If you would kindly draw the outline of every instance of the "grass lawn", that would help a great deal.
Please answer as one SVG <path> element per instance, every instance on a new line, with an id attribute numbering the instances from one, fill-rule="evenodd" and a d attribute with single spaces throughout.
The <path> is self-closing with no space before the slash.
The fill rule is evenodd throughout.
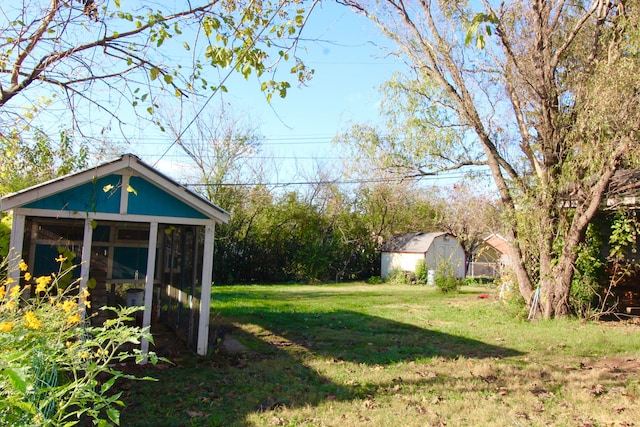
<path id="1" fill-rule="evenodd" d="M 354 283 L 333 285 L 237 286 L 215 288 L 211 309 L 216 314 L 211 327 L 221 329 L 248 348 L 242 353 L 228 354 L 222 351 L 205 358 L 186 356 L 174 358 L 175 367 L 158 366 L 139 372 L 157 378 L 158 382 L 137 381 L 125 384 L 123 399 L 127 404 L 121 419 L 122 426 L 578 426 L 640 426 L 640 324 L 632 322 L 583 322 L 574 319 L 528 322 L 507 315 L 494 290 L 486 288 L 464 288 L 460 293 L 446 295 L 425 286 L 375 285 Z"/>

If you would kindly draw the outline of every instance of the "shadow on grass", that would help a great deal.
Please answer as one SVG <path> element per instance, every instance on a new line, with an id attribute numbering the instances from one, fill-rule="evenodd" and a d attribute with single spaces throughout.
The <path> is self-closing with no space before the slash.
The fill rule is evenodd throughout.
<path id="1" fill-rule="evenodd" d="M 316 356 L 358 363 L 383 365 L 435 357 L 454 358 L 461 356 L 467 358 L 506 357 L 521 355 L 521 352 L 506 347 L 489 344 L 481 341 L 417 327 L 383 318 L 350 311 L 335 311 L 323 313 L 286 312 L 258 309 L 254 308 L 245 314 L 235 308 L 232 315 L 247 319 L 264 330 L 260 335 L 261 340 L 268 341 L 273 337 L 272 344 L 283 342 L 287 345 L 296 344 Z M 223 310 L 220 314 L 224 317 L 231 315 Z"/>
<path id="2" fill-rule="evenodd" d="M 128 404 L 122 415 L 122 426 L 174 426 L 193 425 L 248 426 L 247 416 L 252 413 L 271 410 L 283 406 L 290 408 L 316 406 L 329 401 L 347 401 L 374 395 L 381 384 L 340 384 L 309 367 L 305 361 L 311 358 L 325 360 L 329 364 L 339 364 L 347 362 L 376 366 L 436 357 L 453 359 L 461 356 L 467 358 L 506 357 L 520 355 L 518 351 L 378 317 L 345 310 L 325 312 L 284 312 L 271 309 L 251 307 L 218 310 L 222 318 L 229 323 L 230 332 L 252 350 L 246 353 L 231 355 L 218 354 L 207 358 L 186 357 L 174 368 L 146 373 L 160 382 L 133 382 L 123 398 Z M 417 386 L 428 386 L 430 380 L 426 379 Z"/>

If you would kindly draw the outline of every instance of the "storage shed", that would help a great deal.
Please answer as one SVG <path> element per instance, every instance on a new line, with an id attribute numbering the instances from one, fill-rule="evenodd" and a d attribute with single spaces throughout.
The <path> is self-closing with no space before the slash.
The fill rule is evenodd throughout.
<path id="1" fill-rule="evenodd" d="M 215 225 L 228 222 L 229 214 L 143 162 L 136 155 L 126 154 L 114 160 L 86 170 L 61 177 L 0 198 L 0 211 L 14 211 L 10 247 L 10 260 L 24 259 L 30 267 L 34 276 L 50 274 L 59 270 L 55 259 L 60 253 L 71 254 L 78 267 L 73 271 L 80 280 L 80 290 L 89 289 L 92 301 L 91 311 L 108 304 L 144 305 L 145 309 L 139 323 L 146 328 L 154 321 L 161 321 L 175 331 L 199 355 L 207 354 L 211 285 L 212 281 Z M 14 279 L 19 280 L 18 268 L 9 268 Z M 149 344 L 142 341 L 141 350 L 147 353 Z"/>
<path id="2" fill-rule="evenodd" d="M 511 267 L 511 260 L 509 244 L 507 240 L 502 236 L 498 234 L 491 234 L 483 240 L 482 244 L 478 246 L 472 257 L 473 261 L 469 265 L 467 273 L 469 277 L 495 277 L 499 276 L 505 267 Z"/>
<path id="3" fill-rule="evenodd" d="M 439 263 L 448 262 L 453 267 L 455 276 L 464 279 L 466 270 L 464 249 L 455 237 L 449 233 L 441 232 L 426 233 L 418 232 L 395 236 L 383 245 L 381 257 L 381 277 L 385 280 L 396 271 L 415 272 L 419 261 L 426 260 L 427 270 L 435 270 Z"/>

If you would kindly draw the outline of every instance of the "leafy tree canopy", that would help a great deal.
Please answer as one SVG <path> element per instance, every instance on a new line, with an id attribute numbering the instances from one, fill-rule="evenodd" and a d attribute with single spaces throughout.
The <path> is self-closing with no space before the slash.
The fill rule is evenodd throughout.
<path id="1" fill-rule="evenodd" d="M 44 129 L 55 125 L 79 131 L 84 137 L 97 138 L 130 122 L 135 115 L 159 122 L 155 115 L 162 97 L 193 97 L 206 92 L 224 90 L 224 73 L 215 73 L 211 70 L 228 70 L 247 77 L 256 75 L 268 100 L 274 94 L 285 96 L 290 83 L 274 76 L 279 64 L 288 61 L 292 64 L 289 70 L 302 83 L 312 75 L 295 54 L 297 39 L 313 3 L 304 4 L 298 1 L 206 1 L 163 3 L 143 1 L 119 1 L 72 0 L 26 1 L 2 3 L 0 13 L 0 135 L 7 137 L 13 131 L 22 132 L 33 127 Z"/>
<path id="2" fill-rule="evenodd" d="M 370 19 L 399 48 L 393 53 L 406 62 L 411 71 L 387 84 L 389 124 L 386 129 L 364 132 L 356 127 L 353 137 L 371 153 L 383 150 L 387 166 L 406 174 L 426 175 L 480 165 L 491 177 L 507 216 L 507 236 L 511 243 L 513 264 L 521 294 L 530 301 L 537 286 L 541 286 L 541 310 L 546 318 L 570 312 L 569 293 L 579 244 L 584 240 L 587 227 L 603 201 L 612 178 L 620 168 L 637 166 L 639 157 L 640 101 L 639 12 L 637 2 L 600 0 L 571 2 L 563 1 L 458 1 L 432 0 L 423 2 L 342 0 L 345 5 Z"/>

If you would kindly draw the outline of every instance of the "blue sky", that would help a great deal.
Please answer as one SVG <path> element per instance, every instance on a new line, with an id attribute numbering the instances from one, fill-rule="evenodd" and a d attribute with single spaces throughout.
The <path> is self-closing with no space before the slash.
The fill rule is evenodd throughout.
<path id="1" fill-rule="evenodd" d="M 224 83 L 229 92 L 216 95 L 210 104 L 211 108 L 217 108 L 221 100 L 230 104 L 234 113 L 245 114 L 257 125 L 257 132 L 263 136 L 262 152 L 257 155 L 276 163 L 265 180 L 278 183 L 301 182 L 317 179 L 316 170 L 320 168 L 339 170 L 342 164 L 341 151 L 333 142 L 333 138 L 354 123 L 379 123 L 380 86 L 391 78 L 394 72 L 406 70 L 406 65 L 381 47 L 395 48 L 369 20 L 334 2 L 322 2 L 314 9 L 302 35 L 303 40 L 297 54 L 316 73 L 306 86 L 297 87 L 294 76 L 282 71 L 276 79 L 286 78 L 293 84 L 284 100 L 274 96 L 270 105 L 266 99 L 255 76 L 246 81 L 237 74 Z M 84 135 L 110 142 L 120 151 L 132 152 L 148 163 L 180 181 L 186 182 L 184 170 L 193 170 L 188 155 L 178 146 L 170 132 L 160 132 L 157 127 L 136 120 L 129 97 L 121 97 L 118 91 L 106 90 L 102 86 L 89 93 L 89 99 L 95 97 L 127 123 L 121 126 L 100 108 L 77 108 L 73 113 L 82 117 L 81 126 Z M 51 113 L 39 118 L 42 128 L 70 129 L 71 125 L 66 105 L 58 101 L 58 106 L 45 109 Z M 173 39 L 164 44 L 158 55 L 166 55 L 169 63 L 191 63 L 183 56 L 194 54 L 183 50 L 182 43 Z M 38 98 L 37 88 L 13 103 L 18 107 L 22 101 L 27 107 Z M 213 69 L 206 78 L 212 85 L 229 71 Z M 175 102 L 173 94 L 166 90 L 163 95 Z M 160 106 L 168 113 L 172 107 L 168 104 Z M 121 144 L 124 134 L 131 145 Z M 283 68 L 291 67 L 292 63 L 285 63 Z M 184 34 L 190 42 L 195 38 Z M 441 183 L 441 179 L 426 180 Z M 205 94 L 199 99 L 204 100 L 209 95 Z"/>
<path id="2" fill-rule="evenodd" d="M 315 73 L 313 78 L 306 86 L 298 87 L 293 81 L 295 76 L 286 76 L 293 83 L 285 99 L 274 96 L 270 105 L 265 99 L 255 78 L 245 81 L 241 76 L 235 75 L 226 83 L 228 90 L 223 96 L 224 101 L 230 103 L 234 110 L 248 113 L 259 125 L 259 131 L 264 137 L 264 152 L 275 158 L 281 169 L 276 180 L 280 182 L 304 180 L 301 174 L 313 172 L 317 161 L 335 165 L 339 154 L 331 140 L 338 133 L 346 129 L 349 123 L 373 122 L 378 121 L 380 93 L 378 89 L 383 82 L 391 78 L 394 71 L 402 69 L 404 65 L 395 58 L 387 56 L 378 46 L 388 43 L 369 21 L 346 8 L 331 2 L 317 6 L 303 32 L 304 43 L 298 54 Z M 172 142 L 169 134 L 158 137 L 165 142 L 149 147 L 137 147 L 134 151 L 152 165 Z M 168 173 L 175 169 L 174 161 L 187 161 L 187 157 L 175 147 L 165 157 L 162 162 Z"/>

